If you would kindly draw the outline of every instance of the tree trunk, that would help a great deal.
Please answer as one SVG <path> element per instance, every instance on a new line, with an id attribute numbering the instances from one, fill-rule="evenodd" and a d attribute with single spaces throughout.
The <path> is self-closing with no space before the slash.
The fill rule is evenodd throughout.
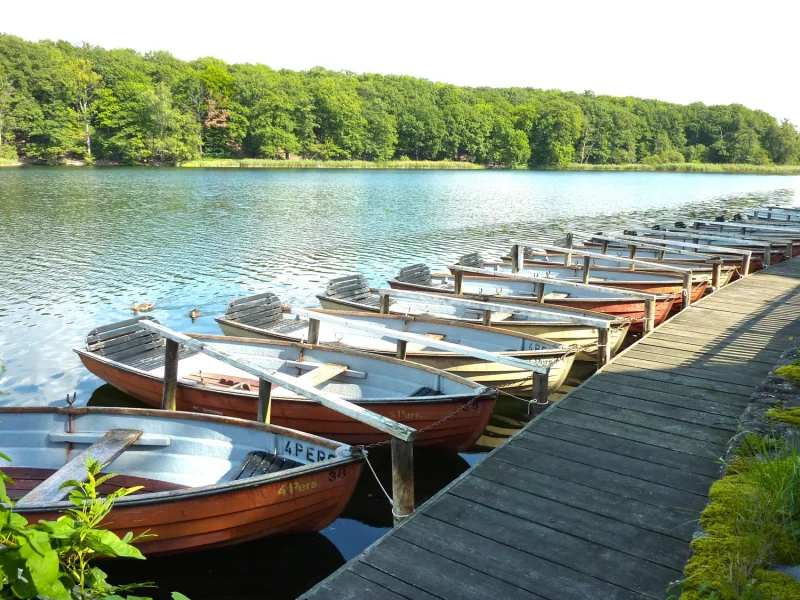
<path id="1" fill-rule="evenodd" d="M 88 117 L 84 119 L 85 130 L 86 150 L 87 156 L 91 156 L 91 145 L 89 127 L 89 121 Z"/>

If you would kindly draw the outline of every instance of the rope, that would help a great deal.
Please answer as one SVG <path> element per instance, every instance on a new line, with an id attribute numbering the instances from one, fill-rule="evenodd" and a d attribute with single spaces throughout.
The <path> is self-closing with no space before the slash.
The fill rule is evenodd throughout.
<path id="1" fill-rule="evenodd" d="M 385 489 L 383 485 L 380 481 L 365 452 L 363 456 L 381 490 L 382 490 L 392 508 L 392 514 L 394 515 L 394 504 L 392 499 Z M 395 515 L 396 516 L 400 515 Z"/>

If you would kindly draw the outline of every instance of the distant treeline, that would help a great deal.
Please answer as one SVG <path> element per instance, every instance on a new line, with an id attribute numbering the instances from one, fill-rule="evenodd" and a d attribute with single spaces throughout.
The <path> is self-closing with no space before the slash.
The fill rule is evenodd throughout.
<path id="1" fill-rule="evenodd" d="M 703 104 L 678 105 L 660 101 L 523 88 L 466 88 L 411 77 L 334 72 L 319 68 L 298 72 L 250 64 L 229 65 L 213 57 L 184 62 L 165 52 L 138 53 L 127 49 L 109 50 L 60 42 L 31 42 L 0 33 L 0 158 L 24 158 L 59 164 L 69 158 L 116 161 L 132 164 L 171 163 L 207 158 L 237 158 L 343 160 L 449 160 L 504 167 L 623 164 L 704 163 L 793 164 L 800 163 L 798 133 L 792 124 L 740 105 L 707 106 Z"/>

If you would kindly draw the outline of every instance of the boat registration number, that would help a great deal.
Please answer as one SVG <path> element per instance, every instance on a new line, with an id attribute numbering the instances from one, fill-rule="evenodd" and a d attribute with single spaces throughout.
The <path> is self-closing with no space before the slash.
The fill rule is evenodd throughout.
<path id="1" fill-rule="evenodd" d="M 316 463 L 335 458 L 334 450 L 325 448 L 309 443 L 297 440 L 285 438 L 282 449 L 283 456 L 290 456 L 308 463 Z"/>

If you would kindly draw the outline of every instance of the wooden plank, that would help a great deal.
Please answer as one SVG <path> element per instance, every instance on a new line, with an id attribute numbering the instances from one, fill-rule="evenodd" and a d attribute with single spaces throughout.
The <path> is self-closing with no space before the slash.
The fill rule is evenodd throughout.
<path id="1" fill-rule="evenodd" d="M 415 587 L 364 563 L 358 561 L 351 564 L 353 565 L 347 570 L 371 582 L 375 583 L 392 592 L 400 594 L 404 598 L 412 600 L 436 600 L 436 597 Z M 354 600 L 358 600 L 357 596 Z"/>
<path id="2" fill-rule="evenodd" d="M 714 478 L 718 476 L 721 468 L 718 457 L 709 455 L 699 456 L 620 436 L 580 428 L 574 423 L 565 424 L 556 420 L 540 419 L 536 428 L 530 430 L 538 435 L 551 437 L 588 448 L 601 450 L 627 457 L 631 457 L 708 477 Z"/>
<path id="3" fill-rule="evenodd" d="M 738 366 L 737 372 L 751 374 L 763 378 L 774 364 L 753 362 L 751 365 L 749 358 L 740 356 L 730 356 L 726 357 L 719 354 L 700 354 L 665 348 L 640 347 L 638 346 L 625 352 L 625 357 L 677 366 L 685 366 L 704 369 L 709 368 L 716 370 L 720 373 L 724 373 Z"/>
<path id="4" fill-rule="evenodd" d="M 679 351 L 686 356 L 692 355 L 700 357 L 705 356 L 717 356 L 734 358 L 751 363 L 763 364 L 773 366 L 777 363 L 782 353 L 777 351 L 745 345 L 738 345 L 733 342 L 724 345 L 719 349 L 710 344 L 670 335 L 659 331 L 652 335 L 640 340 L 637 346 L 641 348 L 653 348 L 662 351 Z"/>
<path id="5" fill-rule="evenodd" d="M 478 480 L 484 480 L 501 491 L 507 488 L 521 491 L 529 495 L 540 497 L 621 523 L 634 526 L 644 533 L 653 532 L 665 537 L 683 541 L 691 540 L 697 525 L 686 520 L 686 512 L 678 509 L 658 507 L 631 499 L 534 471 L 529 469 L 527 464 L 512 464 L 513 457 L 506 456 L 504 461 L 490 459 L 478 464 L 469 476 L 453 487 L 450 493 L 465 497 L 469 489 L 486 487 Z M 546 512 L 540 516 L 548 521 L 553 521 Z M 668 551 L 670 544 L 675 542 L 666 541 L 663 548 Z"/>
<path id="6" fill-rule="evenodd" d="M 671 374 L 682 375 L 693 378 L 696 385 L 698 379 L 716 382 L 719 378 L 721 369 L 704 368 L 695 366 L 672 366 L 669 371 Z M 725 378 L 727 384 L 740 386 L 746 394 L 747 389 L 752 389 L 763 379 L 766 373 L 761 376 L 754 374 L 746 373 L 726 373 Z M 649 359 L 630 358 L 626 355 L 621 355 L 614 363 L 615 367 L 625 366 L 651 370 L 663 368 L 660 364 Z"/>
<path id="7" fill-rule="evenodd" d="M 506 460 L 506 457 L 514 456 L 516 461 L 527 460 L 531 470 L 600 490 L 623 497 L 637 500 L 644 503 L 665 508 L 680 508 L 701 511 L 707 503 L 707 498 L 673 488 L 605 470 L 591 467 L 562 458 L 537 452 L 511 443 L 496 451 L 492 457 L 496 460 Z"/>
<path id="8" fill-rule="evenodd" d="M 695 440 L 725 444 L 733 435 L 731 431 L 654 415 L 632 411 L 626 408 L 597 403 L 582 399 L 576 396 L 570 395 L 560 401 L 559 408 L 563 410 L 567 410 L 621 422 L 651 429 L 661 432 L 665 432 Z"/>
<path id="9" fill-rule="evenodd" d="M 690 439 L 679 435 L 627 423 L 561 409 L 557 406 L 552 410 L 545 411 L 539 416 L 539 420 L 549 420 L 587 430 L 605 434 L 618 436 L 624 439 L 636 441 L 659 447 L 714 460 L 718 459 L 720 445 L 703 441 Z"/>
<path id="10" fill-rule="evenodd" d="M 629 589 L 638 572 L 643 573 L 646 579 L 657 585 L 672 572 L 682 570 L 688 551 L 683 541 L 648 531 L 562 503 L 502 485 L 498 486 L 480 477 L 469 477 L 450 491 L 450 496 L 433 506 L 426 514 L 466 530 L 495 539 L 529 553 Z M 599 557 L 596 562 L 582 560 L 589 554 Z M 664 592 L 662 588 L 647 593 Z M 656 565 L 665 566 L 666 570 L 659 569 Z M 514 518 L 510 522 L 503 515 Z"/>
<path id="11" fill-rule="evenodd" d="M 418 352 L 422 350 L 428 346 L 423 343 L 411 343 L 406 345 L 406 352 Z M 436 340 L 443 340 L 446 336 L 439 334 L 426 333 L 421 335 L 424 337 Z"/>
<path id="12" fill-rule="evenodd" d="M 715 480 L 714 478 L 655 463 L 636 457 L 629 457 L 598 449 L 588 452 L 583 448 L 572 443 L 546 436 L 539 435 L 533 431 L 526 431 L 512 440 L 511 445 L 515 444 L 535 451 L 590 466 L 643 480 L 649 481 L 701 496 L 705 498 L 711 485 Z"/>
<path id="13" fill-rule="evenodd" d="M 379 552 L 368 552 L 359 560 L 378 570 L 432 593 L 440 598 L 455 598 L 466 600 L 484 600 L 491 597 L 533 600 L 544 600 L 542 596 L 506 582 L 491 575 L 483 576 L 470 567 L 436 552 L 403 540 L 395 535 L 387 536 L 381 543 Z M 410 522 L 400 529 L 408 529 Z"/>
<path id="14" fill-rule="evenodd" d="M 603 598 L 607 600 L 619 600 L 631 598 L 629 592 L 611 584 L 550 561 L 542 559 L 503 543 L 473 533 L 440 520 L 420 515 L 406 526 L 396 530 L 393 536 L 465 565 L 476 571 L 526 590 L 531 590 L 549 600 L 584 600 L 588 598 Z M 496 591 L 491 597 L 505 597 Z M 444 593 L 442 597 L 453 597 L 452 593 Z"/>
<path id="15" fill-rule="evenodd" d="M 704 377 L 698 378 L 683 372 L 680 368 L 668 371 L 659 370 L 656 363 L 648 363 L 644 361 L 635 361 L 634 365 L 623 363 L 621 358 L 608 364 L 605 370 L 610 373 L 634 373 L 639 377 L 672 383 L 683 384 L 687 386 L 716 391 L 745 395 L 752 392 L 753 385 L 736 384 L 718 381 Z"/>
<path id="16" fill-rule="evenodd" d="M 598 391 L 582 387 L 570 393 L 570 398 L 577 398 L 626 410 L 688 422 L 732 432 L 736 430 L 738 422 L 737 418 L 697 410 L 674 405 L 648 401 L 634 397 L 611 394 L 605 391 Z"/>
<path id="17" fill-rule="evenodd" d="M 326 363 L 296 378 L 296 381 L 306 384 L 312 387 L 316 387 L 325 382 L 347 371 L 347 366 L 330 363 Z"/>
<path id="18" fill-rule="evenodd" d="M 303 597 L 318 600 L 331 599 L 342 600 L 384 600 L 403 600 L 408 596 L 396 593 L 382 585 L 376 583 L 355 573 L 351 568 L 339 573 L 335 587 L 329 583 L 325 582 Z"/>
<path id="19" fill-rule="evenodd" d="M 750 395 L 746 393 L 737 394 L 727 391 L 722 392 L 700 388 L 688 387 L 680 381 L 676 383 L 649 379 L 641 376 L 634 371 L 625 373 L 618 373 L 604 370 L 594 379 L 593 384 L 599 381 L 610 384 L 633 385 L 646 390 L 661 391 L 673 394 L 683 395 L 688 399 L 710 400 L 715 402 L 728 403 L 739 406 L 745 406 L 749 401 Z"/>
<path id="20" fill-rule="evenodd" d="M 704 399 L 691 398 L 679 393 L 670 393 L 659 386 L 655 389 L 649 389 L 636 385 L 641 381 L 631 377 L 631 385 L 622 384 L 619 377 L 614 380 L 606 377 L 591 377 L 578 388 L 575 393 L 582 390 L 591 391 L 598 391 L 608 396 L 616 395 L 622 398 L 635 398 L 653 403 L 660 403 L 667 407 L 674 407 L 687 408 L 700 412 L 729 417 L 734 423 L 748 402 L 747 398 L 738 403 L 726 402 L 720 402 Z"/>
<path id="21" fill-rule="evenodd" d="M 414 440 L 417 434 L 416 430 L 350 402 L 337 395 L 320 391 L 276 370 L 268 370 L 246 359 L 238 358 L 216 348 L 212 345 L 171 330 L 159 324 L 149 322 L 143 324 L 147 329 L 164 337 L 179 342 L 184 346 L 204 353 L 230 365 L 277 385 L 308 399 L 313 400 L 331 409 L 369 425 L 383 432 L 406 441 Z"/>
<path id="22" fill-rule="evenodd" d="M 87 481 L 86 460 L 91 457 L 103 466 L 110 464 L 130 446 L 137 441 L 143 432 L 139 430 L 130 430 L 116 429 L 109 431 L 98 441 L 76 456 L 17 502 L 17 507 L 29 507 L 49 504 L 57 502 L 69 494 L 71 488 L 61 487 L 65 482 L 73 480 L 78 481 Z"/>

